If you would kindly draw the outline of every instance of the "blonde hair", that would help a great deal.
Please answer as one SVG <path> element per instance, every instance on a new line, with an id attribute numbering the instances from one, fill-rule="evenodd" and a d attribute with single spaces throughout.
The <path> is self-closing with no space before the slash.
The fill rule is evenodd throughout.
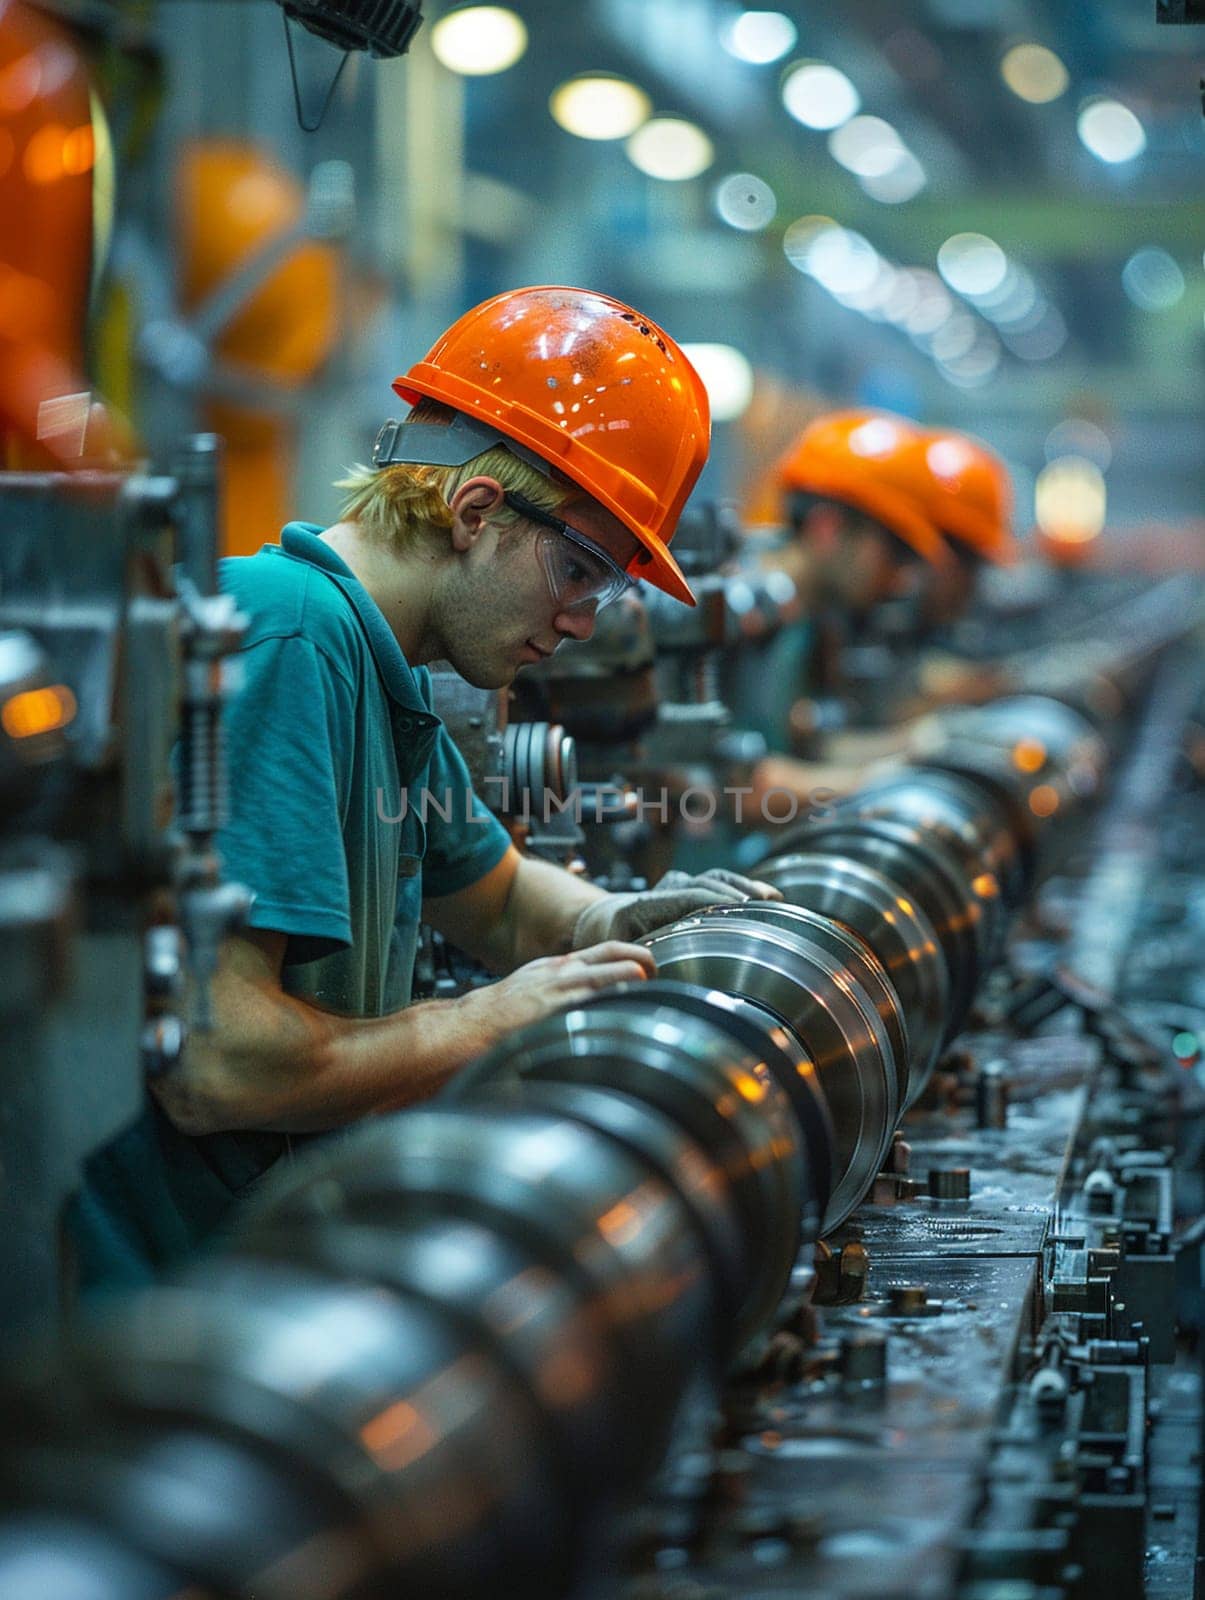
<path id="1" fill-rule="evenodd" d="M 458 467 L 404 463 L 378 468 L 357 464 L 333 485 L 347 492 L 340 514 L 342 520 L 355 521 L 369 536 L 400 550 L 411 549 L 433 530 L 447 530 L 452 524 L 450 501 L 459 487 L 476 476 L 494 477 L 505 490 L 518 493 L 542 509 L 555 513 L 581 492 L 572 483 L 558 484 L 510 452 L 504 445 L 494 446 Z M 407 419 L 418 423 L 449 425 L 456 412 L 436 401 L 422 400 Z M 490 518 L 500 528 L 512 527 L 519 519 L 516 513 L 503 504 Z"/>

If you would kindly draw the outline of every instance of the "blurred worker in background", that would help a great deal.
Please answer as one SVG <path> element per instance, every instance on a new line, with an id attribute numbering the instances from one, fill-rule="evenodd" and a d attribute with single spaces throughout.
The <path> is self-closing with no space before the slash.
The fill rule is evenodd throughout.
<path id="1" fill-rule="evenodd" d="M 748 710 L 741 711 L 766 737 L 772 753 L 753 776 L 755 794 L 783 786 L 801 794 L 850 788 L 860 779 L 860 766 L 834 754 L 828 736 L 842 700 L 841 654 L 850 637 L 887 601 L 918 601 L 935 577 L 953 568 L 953 556 L 923 506 L 917 487 L 914 451 L 921 429 L 907 419 L 880 412 L 856 410 L 827 415 L 812 421 L 780 461 L 774 474 L 789 536 L 764 558 L 787 571 L 794 581 L 806 620 L 774 641 L 772 660 L 747 691 Z M 812 757 L 807 763 L 782 760 L 791 751 Z"/>
<path id="2" fill-rule="evenodd" d="M 788 565 L 802 585 L 806 611 L 828 602 L 828 651 L 819 647 L 823 628 L 810 637 L 809 671 L 794 678 L 796 696 L 779 750 L 807 750 L 818 758 L 805 762 L 771 755 L 755 775 L 755 793 L 783 788 L 804 798 L 823 788 L 843 792 L 863 780 L 868 764 L 904 753 L 911 739 L 911 720 L 925 711 L 948 703 L 977 702 L 1007 691 L 1007 678 L 998 668 L 960 658 L 936 642 L 970 607 L 983 565 L 1015 562 L 1011 484 L 1004 463 L 982 442 L 953 430 L 931 430 L 889 413 L 855 411 L 826 416 L 811 424 L 780 464 L 778 477 L 797 543 L 787 545 Z M 893 674 L 894 725 L 869 729 L 842 728 L 838 703 L 843 692 L 839 649 L 854 625 L 887 601 L 905 601 L 912 622 L 913 672 Z"/>
<path id="3" fill-rule="evenodd" d="M 227 942 L 213 989 L 214 1030 L 191 1035 L 183 1063 L 153 1086 L 159 1105 L 95 1167 L 79 1213 L 84 1283 L 135 1281 L 219 1227 L 234 1198 L 279 1159 L 292 1136 L 321 1132 L 428 1097 L 472 1058 L 517 1028 L 618 982 L 650 976 L 653 959 L 634 939 L 706 905 L 778 893 L 723 871 L 691 879 L 679 874 L 646 894 L 609 894 L 555 866 L 521 855 L 472 789 L 465 763 L 432 708 L 427 663 L 443 658 L 475 686 L 498 688 L 567 639 L 589 638 L 597 611 L 640 577 L 689 604 L 693 596 L 667 545 L 709 450 L 709 415 L 703 384 L 670 336 L 619 301 L 571 288 L 525 288 L 501 295 L 467 313 L 394 386 L 414 411 L 380 430 L 372 466 L 351 471 L 341 521 L 327 529 L 291 522 L 278 545 L 224 563 L 223 584 L 250 620 L 241 655 L 243 686 L 228 715 L 232 815 L 220 841 L 227 873 L 254 894 L 246 929 Z M 420 919 L 506 978 L 453 1000 L 409 1005 Z"/>

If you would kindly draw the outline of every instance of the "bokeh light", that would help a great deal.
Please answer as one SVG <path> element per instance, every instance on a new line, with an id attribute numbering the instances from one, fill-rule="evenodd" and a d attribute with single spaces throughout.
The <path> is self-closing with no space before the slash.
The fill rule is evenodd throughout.
<path id="1" fill-rule="evenodd" d="M 499 73 L 514 65 L 524 54 L 528 42 L 527 27 L 515 12 L 503 6 L 482 5 L 465 7 L 440 18 L 431 29 L 431 48 L 438 60 L 451 71 L 468 76 L 481 76 Z"/>
<path id="2" fill-rule="evenodd" d="M 773 189 L 761 179 L 749 173 L 737 173 L 727 177 L 718 184 L 715 193 L 715 208 L 721 219 L 731 227 L 748 232 L 760 231 L 769 225 L 777 212 L 777 200 Z"/>
<path id="3" fill-rule="evenodd" d="M 694 123 L 679 118 L 657 117 L 646 122 L 629 138 L 626 148 L 629 158 L 637 168 L 649 176 L 666 181 L 684 181 L 698 176 L 710 166 L 714 159 L 714 148 L 708 136 Z"/>
<path id="4" fill-rule="evenodd" d="M 1146 137 L 1141 122 L 1131 110 L 1115 100 L 1097 99 L 1088 103 L 1081 109 L 1077 121 L 1077 131 L 1082 142 L 1091 153 L 1106 164 L 1120 164 L 1135 159 L 1146 148 Z"/>
<path id="5" fill-rule="evenodd" d="M 734 347 L 723 343 L 686 343 L 681 347 L 701 378 L 708 394 L 713 422 L 733 421 L 746 410 L 752 398 L 754 385 L 754 373 L 750 363 L 743 353 Z"/>
<path id="6" fill-rule="evenodd" d="M 1001 63 L 1001 76 L 1010 90 L 1020 98 L 1033 104 L 1045 104 L 1059 98 L 1069 86 L 1069 75 L 1061 59 L 1050 49 L 1036 43 L 1023 43 L 1015 46 L 1006 53 Z"/>
<path id="7" fill-rule="evenodd" d="M 825 131 L 837 128 L 856 114 L 861 104 L 857 90 L 846 75 L 833 66 L 818 61 L 807 61 L 793 67 L 784 80 L 781 93 L 784 106 L 793 118 L 809 128 Z"/>
<path id="8" fill-rule="evenodd" d="M 569 79 L 554 91 L 550 100 L 550 110 L 555 121 L 565 130 L 579 137 L 600 141 L 626 138 L 651 116 L 651 103 L 646 93 L 636 84 L 612 75 L 588 74 Z"/>
<path id="9" fill-rule="evenodd" d="M 797 38 L 797 28 L 791 18 L 780 12 L 751 10 L 744 12 L 730 21 L 721 31 L 721 42 L 726 51 L 738 59 L 751 64 L 760 65 L 778 60 L 792 50 Z"/>

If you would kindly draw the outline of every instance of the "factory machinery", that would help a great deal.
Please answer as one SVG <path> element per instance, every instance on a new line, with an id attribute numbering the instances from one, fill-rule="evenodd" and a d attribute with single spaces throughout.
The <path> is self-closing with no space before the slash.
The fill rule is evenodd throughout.
<path id="1" fill-rule="evenodd" d="M 370 1597 L 856 1595 L 1013 1599 L 1191 1593 L 1197 1530 L 1199 1387 L 1173 1335 L 1199 1311 L 1200 1238 L 1181 1229 L 1173 1176 L 1199 1112 L 1185 927 L 1201 862 L 1182 733 L 1200 706 L 1200 651 L 1172 644 L 1122 681 L 1131 713 L 1101 731 L 1072 700 L 1025 696 L 953 718 L 926 756 L 775 837 L 759 872 L 784 898 L 716 908 L 652 935 L 659 975 L 525 1028 L 466 1071 L 441 1099 L 331 1140 L 267 1184 L 220 1250 L 12 1366 L 4 1382 L 2 1600 L 366 1600 Z M 1162 944 L 1154 969 L 1126 961 L 1137 934 Z M 1149 987 L 1130 1008 L 1120 1004 L 1132 968 Z M 1026 906 L 1026 922 L 1004 957 L 1010 919 Z"/>

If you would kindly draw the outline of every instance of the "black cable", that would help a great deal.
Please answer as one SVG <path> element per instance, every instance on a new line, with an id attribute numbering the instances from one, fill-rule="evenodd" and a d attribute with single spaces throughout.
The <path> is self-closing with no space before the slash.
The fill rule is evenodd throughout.
<path id="1" fill-rule="evenodd" d="M 321 126 L 350 55 L 350 50 L 345 50 L 328 88 L 316 121 L 307 124 L 303 111 L 288 12 L 282 9 L 282 16 L 290 67 L 296 112 L 300 128 L 307 133 L 317 132 Z"/>

